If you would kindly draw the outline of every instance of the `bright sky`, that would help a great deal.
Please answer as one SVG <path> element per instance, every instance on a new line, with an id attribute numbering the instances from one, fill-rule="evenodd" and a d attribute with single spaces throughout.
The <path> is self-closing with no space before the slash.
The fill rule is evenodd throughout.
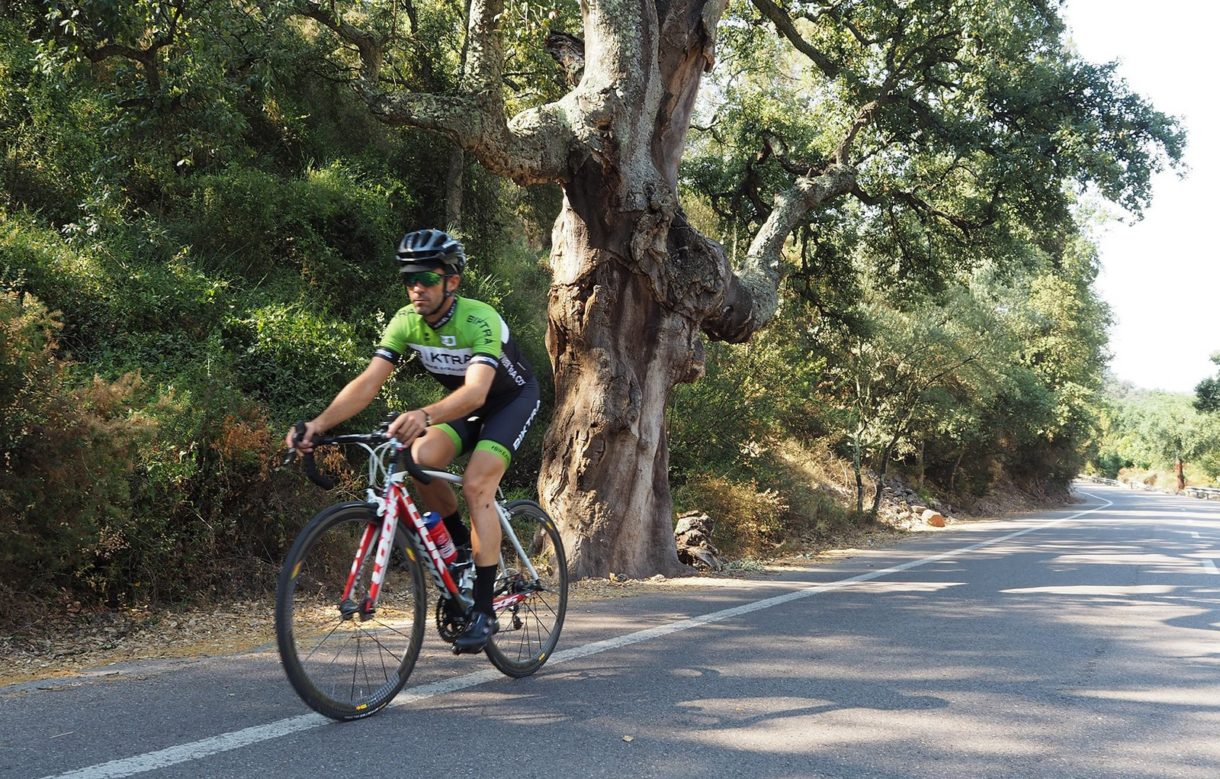
<path id="1" fill-rule="evenodd" d="M 1063 14 L 1080 55 L 1093 62 L 1119 61 L 1119 72 L 1135 91 L 1151 101 L 1161 111 L 1181 118 L 1188 132 L 1187 177 L 1182 180 L 1169 173 L 1155 180 L 1152 204 L 1141 223 L 1114 223 L 1101 235 L 1100 246 L 1103 270 L 1096 286 L 1118 320 L 1111 332 L 1112 372 L 1142 388 L 1191 393 L 1199 381 L 1217 372 L 1208 355 L 1220 350 L 1220 239 L 1216 235 L 1220 218 L 1220 118 L 1214 83 L 1216 32 L 1220 27 L 1220 3 L 1210 0 L 1067 0 Z"/>

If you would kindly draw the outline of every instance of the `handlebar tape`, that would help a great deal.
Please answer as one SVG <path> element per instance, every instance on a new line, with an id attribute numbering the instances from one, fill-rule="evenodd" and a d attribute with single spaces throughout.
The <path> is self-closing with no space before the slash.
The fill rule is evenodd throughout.
<path id="1" fill-rule="evenodd" d="M 302 468 L 308 478 L 315 484 L 325 490 L 330 490 L 335 486 L 336 480 L 319 472 L 316 465 L 313 451 L 302 454 Z M 304 420 L 298 420 L 294 427 L 294 444 L 298 443 L 305 437 L 306 427 Z"/>

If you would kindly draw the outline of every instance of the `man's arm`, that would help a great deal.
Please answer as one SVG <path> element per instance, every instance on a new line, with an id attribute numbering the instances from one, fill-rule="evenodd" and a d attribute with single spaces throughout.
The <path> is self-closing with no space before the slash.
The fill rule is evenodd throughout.
<path id="1" fill-rule="evenodd" d="M 390 427 L 389 432 L 401 441 L 412 441 L 430 425 L 462 418 L 483 405 L 495 378 L 496 369 L 487 364 L 471 363 L 467 368 L 464 384 L 436 402 L 417 410 L 401 414 Z"/>
<path id="2" fill-rule="evenodd" d="M 364 371 L 345 386 L 336 396 L 324 411 L 312 420 L 306 423 L 306 431 L 298 448 L 305 453 L 312 450 L 312 439 L 317 435 L 354 416 L 367 407 L 375 397 L 386 380 L 392 373 L 395 368 L 394 364 L 379 357 L 373 357 Z M 293 445 L 293 431 L 289 431 L 285 443 L 290 449 Z"/>

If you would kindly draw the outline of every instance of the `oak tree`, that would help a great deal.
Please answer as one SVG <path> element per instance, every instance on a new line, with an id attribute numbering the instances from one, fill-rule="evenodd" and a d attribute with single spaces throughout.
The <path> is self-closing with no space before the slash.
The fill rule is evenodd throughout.
<path id="1" fill-rule="evenodd" d="M 967 3 L 944 0 L 826 0 L 780 4 L 767 0 L 729 6 L 728 0 L 587 0 L 580 5 L 579 31 L 551 44 L 567 78 L 562 90 L 534 90 L 534 99 L 521 99 L 507 71 L 520 61 L 522 4 L 469 0 L 455 85 L 442 93 L 414 91 L 393 66 L 408 48 L 399 11 L 413 3 L 296 2 L 289 7 L 342 44 L 334 61 L 350 63 L 352 84 L 381 122 L 436 131 L 489 169 L 522 185 L 556 182 L 565 195 L 553 232 L 547 345 L 555 372 L 556 403 L 539 484 L 542 498 L 561 524 L 575 575 L 672 573 L 679 568 L 674 551 L 664 410 L 675 384 L 697 380 L 704 368 L 703 338 L 747 341 L 775 316 L 790 236 L 817 227 L 818 215 L 853 204 L 852 228 L 867 233 L 881 256 L 915 274 L 979 251 L 978 236 L 994 236 L 1013 222 L 1035 227 L 1069 218 L 1070 191 L 1087 185 L 1134 211 L 1147 201 L 1150 174 L 1180 155 L 1182 138 L 1175 124 L 1128 90 L 1110 67 L 1085 64 L 1066 48 L 1054 4 L 1038 0 Z M 765 126 L 755 127 L 756 154 L 770 164 L 768 177 L 753 185 L 747 249 L 736 264 L 722 245 L 693 227 L 680 204 L 682 167 L 703 81 L 715 67 L 721 31 L 746 41 L 763 33 L 791 48 L 807 89 L 793 111 L 818 119 L 809 143 L 799 148 Z"/>

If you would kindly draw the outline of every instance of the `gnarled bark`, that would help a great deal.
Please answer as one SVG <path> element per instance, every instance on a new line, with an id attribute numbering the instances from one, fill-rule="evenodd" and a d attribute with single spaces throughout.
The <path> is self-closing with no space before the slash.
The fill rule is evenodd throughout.
<path id="1" fill-rule="evenodd" d="M 557 278 L 551 289 L 547 344 L 555 367 L 556 411 L 544 443 L 545 455 L 539 483 L 543 502 L 560 522 L 574 575 L 673 573 L 680 569 L 672 532 L 665 408 L 674 384 L 696 378 L 702 371 L 703 353 L 695 321 L 658 303 L 651 282 L 608 248 L 599 225 L 591 225 L 568 203 L 555 230 L 555 251 L 577 259 L 569 277 Z"/>
<path id="2" fill-rule="evenodd" d="M 560 521 L 574 575 L 673 573 L 681 569 L 672 532 L 665 411 L 675 384 L 696 379 L 703 372 L 702 320 L 719 307 L 730 273 L 721 247 L 701 237 L 686 222 L 677 204 L 677 169 L 699 79 L 711 58 L 711 28 L 703 23 L 704 12 L 719 17 L 724 3 L 676 2 L 661 19 L 649 3 L 589 2 L 586 15 L 585 67 L 578 93 L 593 90 L 610 107 L 610 122 L 600 127 L 601 142 L 564 183 L 565 204 L 554 231 L 552 256 L 555 273 L 549 304 L 548 348 L 555 368 L 556 412 L 547 436 L 539 483 L 542 500 Z"/>

